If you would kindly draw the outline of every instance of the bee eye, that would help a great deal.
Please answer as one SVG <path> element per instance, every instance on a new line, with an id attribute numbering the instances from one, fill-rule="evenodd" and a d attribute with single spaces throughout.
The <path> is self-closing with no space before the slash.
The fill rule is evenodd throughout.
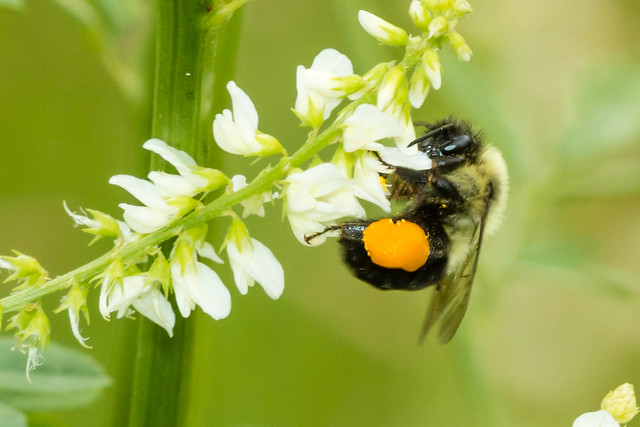
<path id="1" fill-rule="evenodd" d="M 466 152 L 471 146 L 473 140 L 470 136 L 466 134 L 462 134 L 454 137 L 449 144 L 441 148 L 442 154 L 447 155 L 458 154 Z"/>

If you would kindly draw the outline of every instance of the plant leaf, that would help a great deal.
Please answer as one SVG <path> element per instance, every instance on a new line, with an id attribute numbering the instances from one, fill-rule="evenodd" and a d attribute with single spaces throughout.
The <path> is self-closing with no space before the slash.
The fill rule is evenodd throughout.
<path id="1" fill-rule="evenodd" d="M 10 406 L 0 403 L 0 425 L 4 427 L 27 427 L 27 419 L 25 415 L 21 412 L 15 409 Z"/>
<path id="2" fill-rule="evenodd" d="M 0 341 L 0 402 L 27 411 L 47 411 L 73 407 L 90 403 L 98 396 L 101 390 L 110 385 L 111 380 L 106 374 L 103 368 L 91 357 L 78 351 L 56 344 L 51 344 L 48 352 L 44 354 L 44 364 L 38 367 L 31 375 L 32 383 L 27 382 L 25 371 L 26 357 L 17 350 L 12 350 L 15 344 L 14 339 L 3 337 Z"/>

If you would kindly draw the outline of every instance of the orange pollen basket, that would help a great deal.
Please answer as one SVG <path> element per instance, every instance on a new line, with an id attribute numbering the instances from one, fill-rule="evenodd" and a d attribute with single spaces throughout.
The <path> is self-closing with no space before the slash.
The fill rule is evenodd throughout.
<path id="1" fill-rule="evenodd" d="M 395 223 L 389 217 L 372 223 L 363 232 L 363 241 L 365 248 L 373 263 L 385 268 L 394 268 L 412 272 L 417 270 L 425 264 L 429 256 L 430 251 L 428 237 L 419 225 L 402 219 Z"/>

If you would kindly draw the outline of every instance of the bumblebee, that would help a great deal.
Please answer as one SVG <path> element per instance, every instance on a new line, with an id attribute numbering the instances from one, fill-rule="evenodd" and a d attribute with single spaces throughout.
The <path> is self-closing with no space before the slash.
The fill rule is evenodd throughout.
<path id="1" fill-rule="evenodd" d="M 339 230 L 339 242 L 343 249 L 344 260 L 358 278 L 380 289 L 387 290 L 419 290 L 429 286 L 435 286 L 420 337 L 421 341 L 436 322 L 440 321 L 439 340 L 445 344 L 453 338 L 466 312 L 477 267 L 479 252 L 484 234 L 494 231 L 498 225 L 506 203 L 508 182 L 507 169 L 500 151 L 484 142 L 482 134 L 474 131 L 468 123 L 452 119 L 446 119 L 427 126 L 427 132 L 410 143 L 431 158 L 432 168 L 424 171 L 395 166 L 387 178 L 391 182 L 390 197 L 394 199 L 406 199 L 406 208 L 398 215 L 380 219 L 355 220 L 327 228 L 323 232 L 305 237 L 308 241 L 328 231 Z"/>

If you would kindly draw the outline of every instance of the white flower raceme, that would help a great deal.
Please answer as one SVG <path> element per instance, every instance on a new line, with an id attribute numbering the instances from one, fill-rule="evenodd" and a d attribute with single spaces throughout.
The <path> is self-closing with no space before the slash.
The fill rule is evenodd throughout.
<path id="1" fill-rule="evenodd" d="M 153 322 L 164 328 L 171 337 L 173 334 L 173 328 L 175 324 L 175 316 L 169 302 L 159 290 L 146 284 L 146 276 L 142 275 L 132 275 L 124 278 L 121 285 L 114 286 L 107 292 L 105 309 L 107 313 L 117 312 L 117 318 L 128 317 L 132 315 L 134 310 L 138 312 Z"/>
<path id="2" fill-rule="evenodd" d="M 358 90 L 363 83 L 362 79 L 353 75 L 353 67 L 349 58 L 334 49 L 325 49 L 316 56 L 309 70 L 300 64 L 297 69 L 296 81 L 297 95 L 294 111 L 303 122 L 308 126 L 315 128 L 319 127 L 325 119 L 329 117 L 333 109 L 340 103 L 342 98 Z"/>
<path id="3" fill-rule="evenodd" d="M 221 149 L 230 153 L 246 156 L 265 156 L 282 151 L 282 147 L 276 138 L 258 131 L 258 113 L 250 97 L 231 80 L 227 85 L 227 89 L 231 97 L 233 112 L 226 108 L 221 114 L 217 114 L 213 123 L 213 133 L 216 142 Z"/>
<path id="4" fill-rule="evenodd" d="M 288 218 L 294 234 L 301 243 L 305 243 L 304 236 L 322 231 L 326 226 L 335 224 L 335 220 L 345 217 L 364 217 L 365 213 L 355 197 L 353 184 L 341 173 L 337 166 L 331 163 L 323 163 L 305 171 L 292 173 L 286 178 L 287 186 L 285 191 Z M 325 234 L 313 240 L 310 244 L 317 245 L 325 242 Z"/>
<path id="5" fill-rule="evenodd" d="M 395 118 L 379 110 L 377 107 L 370 104 L 362 104 L 357 107 L 351 116 L 344 120 L 345 129 L 343 136 L 343 147 L 346 152 L 352 152 L 356 150 L 367 150 L 378 151 L 384 146 L 376 141 L 386 138 L 401 136 L 404 130 Z"/>
<path id="6" fill-rule="evenodd" d="M 254 195 L 240 202 L 244 209 L 242 216 L 245 218 L 252 214 L 262 217 L 265 215 L 264 204 L 273 200 L 278 194 L 273 194 L 269 191 L 267 191 L 262 193 Z M 242 175 L 236 175 L 231 178 L 232 184 L 232 191 L 236 192 L 243 188 L 247 185 L 246 177 Z"/>
<path id="7" fill-rule="evenodd" d="M 284 270 L 269 248 L 257 240 L 250 237 L 245 225 L 235 217 L 229 229 L 226 241 L 226 249 L 233 272 L 235 282 L 240 293 L 246 295 L 249 287 L 253 286 L 256 281 L 260 284 L 269 297 L 273 299 L 279 298 L 284 288 Z"/>
<path id="8" fill-rule="evenodd" d="M 218 263 L 224 262 L 217 255 L 211 245 L 204 240 L 206 235 L 206 227 L 196 229 L 188 229 L 180 234 L 174 245 L 170 262 L 172 283 L 178 309 L 183 317 L 189 317 L 191 311 L 198 305 L 206 313 L 216 320 L 227 317 L 231 309 L 231 295 L 219 277 L 210 267 L 198 261 L 198 255 Z"/>

